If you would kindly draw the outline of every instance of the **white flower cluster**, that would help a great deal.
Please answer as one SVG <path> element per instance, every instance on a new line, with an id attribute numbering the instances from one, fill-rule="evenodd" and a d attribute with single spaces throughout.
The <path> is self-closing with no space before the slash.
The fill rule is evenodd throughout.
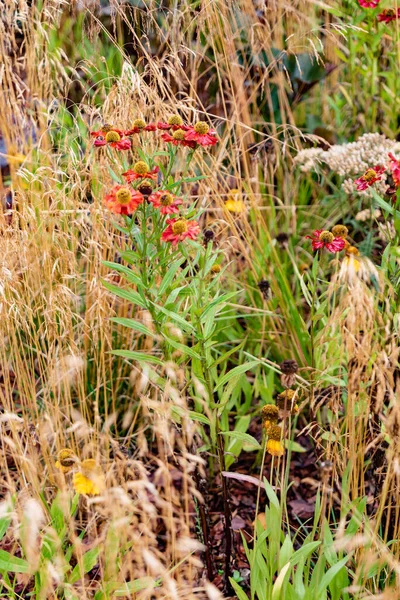
<path id="1" fill-rule="evenodd" d="M 315 170 L 320 163 L 324 163 L 328 165 L 331 170 L 341 176 L 360 175 L 364 173 L 368 168 L 384 164 L 387 160 L 388 156 L 388 152 L 395 152 L 400 150 L 400 143 L 385 136 L 378 133 L 366 133 L 355 142 L 339 145 L 333 145 L 327 150 L 323 150 L 319 148 L 306 149 L 299 152 L 294 160 L 295 164 L 299 165 L 302 171 L 308 171 Z"/>
<path id="2" fill-rule="evenodd" d="M 387 162 L 389 152 L 397 153 L 400 149 L 400 142 L 388 138 L 384 135 L 377 133 L 366 133 L 355 142 L 339 145 L 333 145 L 327 150 L 316 148 L 306 149 L 299 152 L 293 161 L 303 172 L 316 171 L 319 165 L 326 164 L 331 171 L 341 176 L 348 177 L 344 181 L 342 186 L 344 191 L 348 194 L 356 192 L 364 196 L 372 196 L 370 188 L 363 191 L 357 191 L 354 181 L 355 176 L 361 176 L 368 168 L 372 168 L 378 165 L 383 165 Z M 374 190 L 383 196 L 387 187 L 386 174 L 382 174 L 382 179 L 374 184 Z"/>

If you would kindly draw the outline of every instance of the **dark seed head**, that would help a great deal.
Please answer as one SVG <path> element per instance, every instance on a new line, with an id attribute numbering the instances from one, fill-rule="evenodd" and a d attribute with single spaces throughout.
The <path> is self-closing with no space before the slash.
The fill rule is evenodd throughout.
<path id="1" fill-rule="evenodd" d="M 266 280 L 261 280 L 257 284 L 263 296 L 266 300 L 270 300 L 271 294 L 270 283 Z"/>
<path id="2" fill-rule="evenodd" d="M 287 359 L 289 360 L 284 360 L 280 365 L 281 372 L 286 375 L 289 375 L 297 373 L 299 366 L 298 368 L 298 364 L 295 360 Z"/>

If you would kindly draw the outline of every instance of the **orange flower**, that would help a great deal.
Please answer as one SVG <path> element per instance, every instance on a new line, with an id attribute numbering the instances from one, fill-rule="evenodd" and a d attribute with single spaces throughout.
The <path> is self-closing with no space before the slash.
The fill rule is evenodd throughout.
<path id="1" fill-rule="evenodd" d="M 132 214 L 144 200 L 144 198 L 142 194 L 136 190 L 132 190 L 126 186 L 116 185 L 112 189 L 105 197 L 104 202 L 107 208 L 112 212 L 117 214 L 128 215 Z"/>
<path id="2" fill-rule="evenodd" d="M 146 162 L 142 161 L 138 161 L 133 167 L 134 168 L 128 170 L 122 174 L 128 184 L 138 179 L 144 178 L 146 179 L 157 180 L 159 169 L 157 165 L 151 170 Z"/>
<path id="3" fill-rule="evenodd" d="M 161 240 L 165 242 L 171 242 L 173 246 L 177 245 L 180 242 L 187 238 L 194 240 L 200 233 L 200 227 L 196 221 L 187 221 L 181 218 L 179 219 L 174 218 L 166 220 L 168 225 L 162 234 Z"/>
<path id="4" fill-rule="evenodd" d="M 167 191 L 160 190 L 150 195 L 148 199 L 152 203 L 155 208 L 159 208 L 161 213 L 165 215 L 170 214 L 179 213 L 179 206 L 183 201 Z"/>

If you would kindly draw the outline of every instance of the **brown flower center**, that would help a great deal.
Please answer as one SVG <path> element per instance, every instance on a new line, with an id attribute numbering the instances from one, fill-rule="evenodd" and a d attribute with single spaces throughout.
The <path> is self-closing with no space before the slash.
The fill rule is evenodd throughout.
<path id="1" fill-rule="evenodd" d="M 185 221 L 181 219 L 180 219 L 173 223 L 172 226 L 172 230 L 175 235 L 179 235 L 183 233 L 187 232 L 188 227 Z"/>
<path id="2" fill-rule="evenodd" d="M 126 187 L 121 187 L 116 193 L 116 198 L 119 204 L 126 204 L 130 201 L 131 197 L 131 191 Z"/>
<path id="3" fill-rule="evenodd" d="M 324 243 L 330 243 L 334 240 L 334 236 L 331 232 L 327 231 L 323 231 L 320 235 L 320 241 L 322 241 Z"/>
<path id="4" fill-rule="evenodd" d="M 202 121 L 199 122 L 194 125 L 194 130 L 199 134 L 207 134 L 209 130 L 209 127 L 207 123 Z"/>
<path id="5" fill-rule="evenodd" d="M 115 131 L 108 131 L 105 137 L 107 143 L 117 142 L 120 141 L 121 138 L 119 134 Z"/>
<path id="6" fill-rule="evenodd" d="M 140 175 L 144 175 L 149 171 L 149 167 L 147 163 L 143 161 L 139 161 L 134 165 L 133 169 L 134 173 Z"/>

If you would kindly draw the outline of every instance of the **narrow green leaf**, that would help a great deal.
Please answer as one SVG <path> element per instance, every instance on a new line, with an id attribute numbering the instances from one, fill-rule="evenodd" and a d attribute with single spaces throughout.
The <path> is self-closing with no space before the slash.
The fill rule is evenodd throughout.
<path id="1" fill-rule="evenodd" d="M 25 573 L 29 572 L 29 565 L 27 561 L 21 558 L 14 556 L 6 551 L 4 550 L 0 550 L 0 571 L 4 571 L 16 573 Z"/>
<path id="2" fill-rule="evenodd" d="M 233 377 L 240 374 L 244 373 L 253 368 L 259 365 L 259 361 L 251 361 L 240 365 L 232 369 L 225 374 L 218 382 L 216 386 L 214 391 L 216 391 L 226 383 Z"/>
<path id="3" fill-rule="evenodd" d="M 164 362 L 158 358 L 154 356 L 146 354 L 141 352 L 121 349 L 112 350 L 112 354 L 133 360 L 140 362 L 147 362 L 156 364 L 160 365 L 164 365 Z"/>
<path id="4" fill-rule="evenodd" d="M 146 327 L 144 324 L 132 319 L 120 317 L 116 317 L 111 319 L 112 322 L 122 325 L 125 327 L 133 329 L 143 334 L 155 338 L 156 334 Z"/>
<path id="5" fill-rule="evenodd" d="M 80 579 L 87 573 L 96 565 L 98 560 L 99 548 L 97 547 L 88 551 L 83 555 L 82 560 L 82 565 L 79 563 L 76 565 L 68 578 L 68 583 L 71 584 L 76 583 Z"/>
<path id="6" fill-rule="evenodd" d="M 146 308 L 146 304 L 145 300 L 141 297 L 139 293 L 132 290 L 127 290 L 114 285 L 107 282 L 103 281 L 103 286 L 111 292 L 117 296 L 127 300 L 133 304 L 141 306 L 142 308 Z"/>
<path id="7" fill-rule="evenodd" d="M 249 434 L 243 432 L 237 431 L 228 431 L 224 432 L 220 432 L 220 434 L 234 439 L 242 441 L 252 446 L 256 449 L 261 449 L 262 447 L 259 443 L 254 437 Z"/>

